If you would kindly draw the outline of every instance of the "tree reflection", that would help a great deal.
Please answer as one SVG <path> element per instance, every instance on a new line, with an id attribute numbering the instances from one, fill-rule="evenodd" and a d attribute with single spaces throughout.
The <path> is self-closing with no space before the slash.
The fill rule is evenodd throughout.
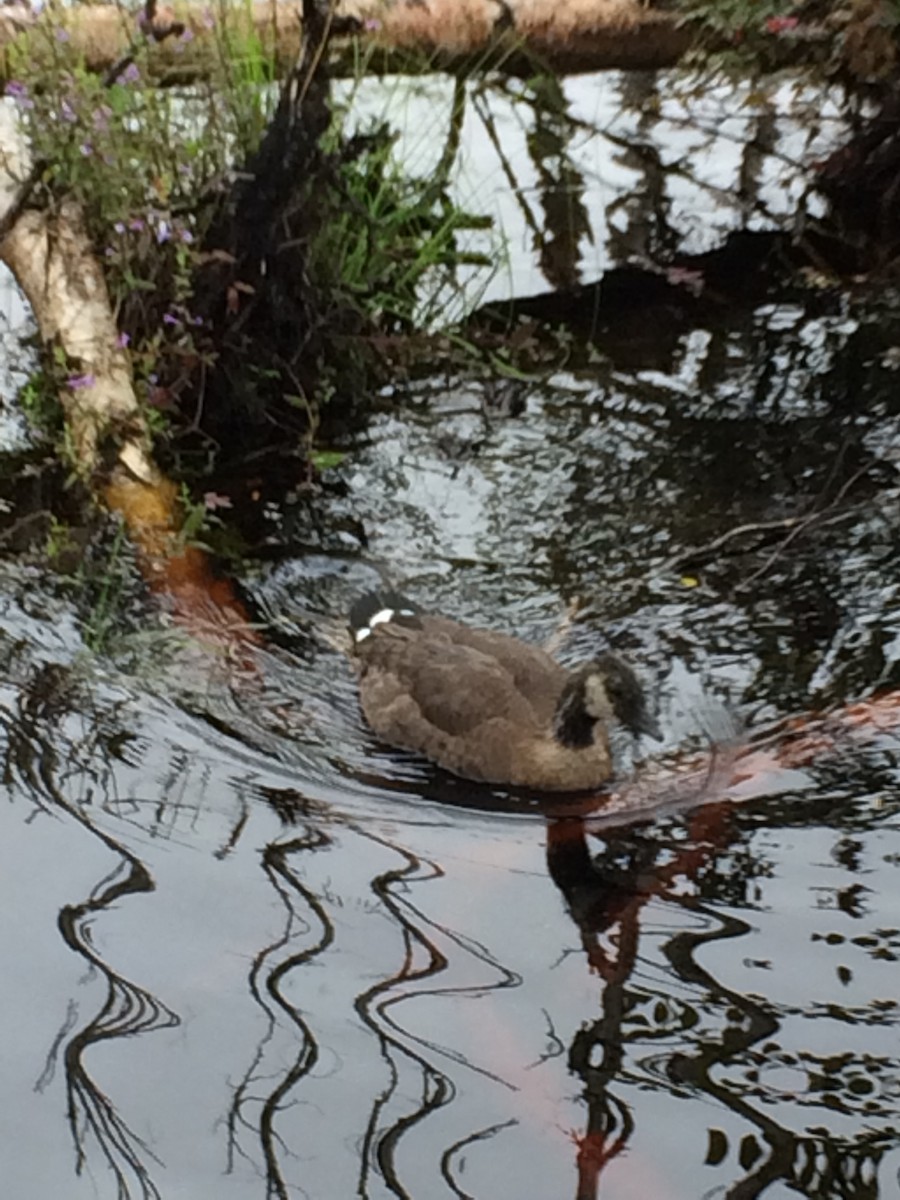
<path id="1" fill-rule="evenodd" d="M 78 1174 L 88 1165 L 88 1140 L 93 1137 L 116 1182 L 120 1197 L 132 1196 L 130 1185 L 132 1178 L 144 1200 L 160 1200 L 161 1195 L 149 1173 L 148 1161 L 161 1165 L 146 1142 L 132 1131 L 117 1110 L 113 1101 L 97 1086 L 84 1064 L 88 1050 L 105 1041 L 178 1025 L 180 1019 L 155 996 L 120 976 L 92 948 L 89 928 L 94 916 L 128 894 L 153 891 L 154 884 L 142 863 L 118 848 L 125 858 L 108 879 L 99 884 L 87 902 L 62 908 L 59 918 L 59 928 L 70 947 L 95 966 L 106 980 L 107 992 L 103 1006 L 65 1045 L 64 1057 L 68 1098 L 67 1115 L 77 1154 Z"/>
<path id="2" fill-rule="evenodd" d="M 783 1017 L 774 1004 L 727 987 L 698 962 L 698 952 L 715 941 L 745 936 L 750 927 L 743 921 L 684 892 L 684 881 L 703 882 L 706 894 L 733 891 L 735 881 L 726 874 L 716 878 L 716 859 L 738 840 L 727 804 L 709 806 L 691 818 L 687 843 L 677 848 L 662 838 L 628 830 L 607 832 L 599 852 L 589 853 L 585 820 L 579 817 L 547 822 L 547 866 L 579 931 L 589 967 L 602 980 L 601 1017 L 583 1024 L 569 1046 L 569 1069 L 582 1080 L 587 1116 L 584 1133 L 578 1139 L 576 1200 L 597 1200 L 603 1170 L 626 1149 L 635 1132 L 636 1113 L 620 1093 L 633 1078 L 628 1052 L 673 1031 L 671 1002 L 658 995 L 650 1022 L 643 993 L 628 986 L 638 960 L 642 910 L 655 897 L 702 919 L 670 936 L 662 950 L 675 975 L 701 1001 L 685 1008 L 676 1024 L 679 1045 L 660 1062 L 659 1085 L 685 1097 L 701 1093 L 752 1129 L 732 1148 L 724 1131 L 710 1127 L 707 1165 L 717 1165 L 734 1153 L 741 1177 L 721 1193 L 731 1200 L 760 1196 L 777 1180 L 802 1194 L 868 1200 L 878 1197 L 878 1163 L 894 1143 L 887 1106 L 875 1102 L 868 1108 L 885 1122 L 881 1129 L 864 1128 L 853 1138 L 810 1129 L 802 1135 L 780 1123 L 770 1109 L 780 1097 L 763 1079 L 766 1065 L 802 1066 L 803 1055 L 781 1050 L 778 1040 Z M 806 1064 L 810 1106 L 848 1112 L 857 1107 L 853 1093 L 874 1094 L 871 1076 L 881 1068 L 896 1079 L 896 1059 L 876 1065 L 848 1052 L 832 1055 L 830 1079 L 815 1081 L 813 1064 Z M 708 1028 L 712 1016 L 719 1016 L 719 1030 Z"/>
<path id="3" fill-rule="evenodd" d="M 67 747 L 58 729 L 71 710 L 78 690 L 71 672 L 50 663 L 31 671 L 28 688 L 18 693 L 12 706 L 0 705 L 0 724 L 6 736 L 4 751 L 6 782 L 16 778 L 36 806 L 45 810 L 54 806 L 85 828 L 114 854 L 117 863 L 83 903 L 66 905 L 59 911 L 58 926 L 65 941 L 106 983 L 105 1001 L 91 1019 L 71 1033 L 78 1020 L 77 1006 L 70 1000 L 67 1015 L 35 1090 L 43 1091 L 53 1079 L 55 1057 L 62 1045 L 67 1097 L 66 1115 L 76 1151 L 76 1170 L 79 1175 L 88 1167 L 90 1142 L 95 1142 L 122 1198 L 138 1194 L 146 1200 L 159 1200 L 161 1195 L 150 1174 L 149 1161 L 158 1161 L 147 1143 L 136 1135 L 89 1073 L 85 1060 L 90 1049 L 106 1041 L 175 1026 L 180 1019 L 155 996 L 126 979 L 105 961 L 93 944 L 91 925 L 99 913 L 110 910 L 124 896 L 153 892 L 155 884 L 148 870 L 136 855 L 94 825 L 88 813 L 66 795 L 65 781 L 90 762 L 89 777 L 102 797 L 109 783 L 103 737 L 109 730 L 99 721 L 79 744 Z"/>
<path id="4" fill-rule="evenodd" d="M 697 867 L 705 855 L 712 853 L 712 846 L 696 847 L 661 867 L 656 862 L 662 847 L 652 839 L 634 839 L 629 834 L 608 836 L 602 853 L 593 859 L 589 852 L 584 818 L 576 817 L 547 823 L 547 864 L 550 875 L 565 897 L 568 910 L 577 927 L 589 965 L 603 981 L 602 1016 L 579 1029 L 569 1049 L 569 1069 L 583 1080 L 588 1115 L 584 1135 L 578 1139 L 577 1167 L 578 1177 L 577 1200 L 592 1200 L 599 1195 L 599 1180 L 605 1166 L 626 1148 L 635 1128 L 631 1107 L 611 1090 L 622 1074 L 625 1045 L 633 1035 L 626 1030 L 634 999 L 626 988 L 636 963 L 640 937 L 640 911 L 652 896 L 663 894 L 677 876 Z"/>
<path id="5" fill-rule="evenodd" d="M 262 948 L 253 961 L 249 979 L 250 992 L 258 1005 L 267 1013 L 268 1028 L 245 1075 L 234 1094 L 227 1121 L 229 1136 L 229 1168 L 233 1168 L 236 1155 L 241 1154 L 240 1129 L 251 1130 L 260 1140 L 265 1162 L 267 1195 L 286 1200 L 292 1195 L 281 1165 L 284 1149 L 275 1129 L 276 1117 L 301 1079 L 312 1070 L 319 1058 L 319 1042 L 303 1014 L 281 987 L 288 973 L 324 952 L 334 939 L 334 928 L 324 906 L 312 890 L 305 886 L 293 862 L 295 855 L 322 850 L 331 845 L 331 839 L 321 830 L 309 825 L 299 836 L 267 846 L 263 853 L 263 868 L 285 907 L 285 930 L 278 940 Z M 269 1050 L 279 1021 L 272 1005 L 286 1015 L 299 1035 L 299 1046 L 293 1061 L 287 1068 L 271 1063 Z M 273 1087 L 269 1086 L 273 1073 L 278 1083 Z"/>
<path id="6" fill-rule="evenodd" d="M 845 750 L 869 792 L 886 791 L 895 777 L 900 701 L 894 693 L 837 711 L 826 718 L 788 721 L 717 764 L 701 755 L 661 781 L 647 768 L 617 794 L 549 804 L 425 774 L 343 791 L 278 785 L 244 746 L 219 774 L 176 736 L 164 760 L 144 758 L 154 738 L 129 733 L 121 709 L 88 707 L 65 671 L 40 668 L 0 695 L 6 782 L 101 841 L 101 865 L 82 899 L 53 908 L 66 943 L 104 989 L 90 1014 L 82 1016 L 74 1000 L 37 1054 L 45 1057 L 37 1089 L 63 1067 L 68 1124 L 76 1147 L 76 1169 L 113 1179 L 114 1195 L 155 1200 L 165 1194 L 162 1160 L 177 1139 L 140 1137 L 158 1128 L 159 1097 L 148 1082 L 145 1111 L 90 1074 L 91 1052 L 118 1039 L 177 1025 L 176 1006 L 228 1039 L 249 1010 L 248 1032 L 234 1033 L 238 1080 L 225 1086 L 216 1053 L 211 1082 L 194 1078 L 210 1061 L 165 1046 L 167 1079 L 190 1087 L 226 1133 L 206 1149 L 222 1157 L 224 1141 L 232 1195 L 245 1186 L 242 1171 L 278 1200 L 331 1195 L 486 1195 L 471 1184 L 472 1164 L 500 1175 L 507 1167 L 504 1139 L 518 1139 L 524 1171 L 543 1168 L 530 1136 L 550 1136 L 563 1180 L 553 1193 L 597 1200 L 644 1151 L 654 1092 L 677 1105 L 695 1145 L 687 1170 L 719 1173 L 719 1194 L 733 1199 L 762 1195 L 776 1186 L 833 1200 L 874 1200 L 888 1155 L 896 1152 L 895 1111 L 899 1075 L 893 998 L 842 1003 L 810 986 L 800 1004 L 779 1001 L 774 973 L 761 998 L 731 985 L 738 946 L 749 945 L 753 910 L 776 864 L 753 831 L 829 830 L 831 859 L 848 887 L 814 890 L 824 920 L 831 914 L 846 924 L 872 919 L 840 937 L 863 963 L 895 961 L 900 939 L 862 882 L 872 864 L 872 810 L 853 811 L 840 769 Z M 173 1008 L 117 971 L 99 948 L 112 908 L 155 891 L 154 905 L 183 888 L 175 912 L 198 900 L 206 886 L 222 886 L 217 899 L 259 880 L 262 914 L 238 932 L 226 927 L 197 987 L 155 974 L 160 992 Z M 196 878 L 197 843 L 156 893 L 156 865 L 174 862 L 185 829 L 195 836 L 215 871 Z M 203 958 L 184 931 L 156 926 L 163 963 Z M 242 955 L 217 1028 L 221 960 Z M 667 799 L 685 816 L 641 824 L 642 805 Z M 559 1136 L 577 1079 L 575 1151 Z M 816 955 L 829 955 L 841 939 L 826 927 L 813 933 Z M 141 936 L 155 928 L 144 911 L 120 928 Z M 564 899 L 564 916 L 543 877 L 542 833 L 547 871 Z M 204 1048 L 195 1026 L 184 1026 L 183 1044 Z M 219 913 L 194 927 L 212 941 Z M 214 1194 L 220 1176 L 197 1184 L 199 1199 Z M 222 786 L 214 816 L 200 797 Z M 837 959 L 839 989 L 850 975 L 850 964 Z M 882 730 L 866 775 L 863 757 Z M 699 1152 L 697 1123 L 710 1122 Z M 756 810 L 737 800 L 763 797 Z"/>

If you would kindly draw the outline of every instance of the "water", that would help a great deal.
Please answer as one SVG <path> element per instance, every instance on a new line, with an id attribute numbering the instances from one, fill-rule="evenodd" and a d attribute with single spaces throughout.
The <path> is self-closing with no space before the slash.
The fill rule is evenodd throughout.
<path id="1" fill-rule="evenodd" d="M 442 323 L 465 316 L 476 299 L 495 302 L 596 281 L 615 264 L 631 263 L 649 267 L 676 252 L 696 256 L 718 248 L 730 232 L 792 227 L 799 210 L 805 213 L 812 229 L 825 208 L 810 183 L 809 163 L 825 160 L 847 134 L 846 106 L 839 90 L 789 76 L 751 82 L 668 71 L 588 74 L 555 81 L 540 75 L 529 81 L 493 77 L 468 81 L 460 98 L 451 79 L 437 75 L 414 80 L 392 77 L 337 83 L 336 94 L 360 125 L 387 120 L 396 134 L 397 158 L 416 176 L 433 180 L 453 147 L 446 191 L 463 210 L 494 219 L 494 230 L 481 228 L 459 238 L 459 250 L 484 257 L 490 266 L 461 266 L 451 287 L 445 280 L 434 296 L 423 298 L 422 319 Z M 496 230 L 502 230 L 505 250 L 497 244 Z"/>
<path id="2" fill-rule="evenodd" d="M 694 317 L 644 313 L 653 336 L 640 343 L 612 320 L 601 349 L 525 389 L 523 411 L 504 417 L 481 382 L 432 379 L 386 397 L 341 468 L 342 487 L 271 510 L 269 539 L 283 551 L 249 572 L 243 586 L 266 627 L 266 644 L 246 662 L 169 626 L 152 608 L 98 657 L 85 649 L 79 600 L 22 563 L 6 563 L 0 583 L 0 728 L 7 802 L 0 811 L 3 889 L 0 1120 L 7 1194 L 20 1198 L 414 1197 L 554 1197 L 674 1200 L 736 1196 L 895 1197 L 900 1183 L 897 957 L 900 953 L 900 797 L 895 726 L 852 734 L 845 720 L 819 754 L 796 754 L 767 774 L 749 757 L 739 786 L 729 746 L 778 720 L 898 687 L 898 414 L 892 357 L 897 317 L 836 293 L 733 298 Z M 351 598 L 386 575 L 425 605 L 543 642 L 570 616 L 559 656 L 572 662 L 608 645 L 629 656 L 657 696 L 667 742 L 650 763 L 626 766 L 621 794 L 649 801 L 716 742 L 722 756 L 666 810 L 635 818 L 476 787 L 375 742 L 361 724 L 341 626 Z"/>

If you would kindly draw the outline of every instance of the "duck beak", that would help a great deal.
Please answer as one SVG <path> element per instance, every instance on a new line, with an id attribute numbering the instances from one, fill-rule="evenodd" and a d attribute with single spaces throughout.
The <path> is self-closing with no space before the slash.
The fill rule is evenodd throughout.
<path id="1" fill-rule="evenodd" d="M 643 734 L 659 742 L 664 740 L 662 732 L 656 717 L 645 711 L 641 716 L 635 727 L 635 732 L 639 735 Z"/>

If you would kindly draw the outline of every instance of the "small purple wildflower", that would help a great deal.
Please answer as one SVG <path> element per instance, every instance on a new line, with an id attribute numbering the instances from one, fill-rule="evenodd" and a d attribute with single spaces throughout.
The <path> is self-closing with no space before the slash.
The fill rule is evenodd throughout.
<path id="1" fill-rule="evenodd" d="M 194 33 L 190 27 L 186 27 L 180 36 L 179 41 L 184 44 L 188 44 L 194 40 Z"/>
<path id="2" fill-rule="evenodd" d="M 92 117 L 94 128 L 99 132 L 107 132 L 109 125 L 109 121 L 112 115 L 112 109 L 106 105 L 102 105 L 93 111 Z"/>
<path id="3" fill-rule="evenodd" d="M 157 226 L 156 237 L 158 244 L 162 244 L 169 241 L 171 236 L 171 228 L 169 222 L 163 218 L 160 218 Z"/>
<path id="4" fill-rule="evenodd" d="M 676 287 L 680 286 L 685 288 L 691 295 L 698 296 L 703 292 L 706 281 L 703 272 L 676 266 L 671 266 L 665 272 L 665 276 L 669 284 Z"/>
<path id="5" fill-rule="evenodd" d="M 155 385 L 158 383 L 158 375 L 155 373 L 150 373 L 147 378 L 150 384 Z"/>
<path id="6" fill-rule="evenodd" d="M 179 326 L 182 322 L 178 317 L 171 313 L 167 313 L 164 314 L 162 319 L 163 323 L 172 326 Z"/>
<path id="7" fill-rule="evenodd" d="M 146 227 L 146 222 L 141 218 L 137 217 L 131 219 L 128 224 L 129 231 L 137 232 L 142 232 Z"/>
<path id="8" fill-rule="evenodd" d="M 111 246 L 107 246 L 104 251 L 105 257 L 110 258 L 114 257 L 117 251 Z"/>
<path id="9" fill-rule="evenodd" d="M 121 221 L 116 221 L 113 226 L 114 232 L 120 235 L 125 233 L 126 228 L 125 224 Z"/>
<path id="10" fill-rule="evenodd" d="M 69 123 L 75 123 L 78 119 L 77 114 L 69 101 L 64 98 L 61 103 L 60 108 L 60 112 L 63 120 Z"/>
<path id="11" fill-rule="evenodd" d="M 194 242 L 194 236 L 190 229 L 183 228 L 179 232 L 179 238 L 182 243 L 189 245 Z"/>
<path id="12" fill-rule="evenodd" d="M 140 81 L 140 72 L 136 64 L 132 62 L 125 69 L 119 78 L 119 82 L 126 84 L 136 83 Z"/>
<path id="13" fill-rule="evenodd" d="M 24 84 L 18 81 L 11 81 L 6 84 L 4 94 L 14 100 L 20 110 L 29 110 L 35 107 L 33 99 L 30 96 L 28 87 Z"/>
<path id="14" fill-rule="evenodd" d="M 75 391 L 85 389 L 94 386 L 96 379 L 94 373 L 85 373 L 87 374 L 71 376 L 67 379 L 67 385 L 70 390 Z"/>
<path id="15" fill-rule="evenodd" d="M 233 507 L 233 501 L 226 495 L 221 494 L 211 491 L 204 493 L 204 505 L 208 510 L 213 511 L 218 508 L 228 509 Z"/>
<path id="16" fill-rule="evenodd" d="M 381 29 L 382 25 L 380 20 L 373 18 L 369 18 L 363 21 L 363 28 L 369 32 L 376 32 Z"/>
<path id="17" fill-rule="evenodd" d="M 123 331 L 118 334 L 116 341 L 116 347 L 122 349 L 127 348 L 130 342 L 130 336 L 127 332 Z"/>
<path id="18" fill-rule="evenodd" d="M 79 150 L 83 157 L 90 157 L 93 153 L 93 147 L 90 142 L 84 142 L 79 145 Z"/>

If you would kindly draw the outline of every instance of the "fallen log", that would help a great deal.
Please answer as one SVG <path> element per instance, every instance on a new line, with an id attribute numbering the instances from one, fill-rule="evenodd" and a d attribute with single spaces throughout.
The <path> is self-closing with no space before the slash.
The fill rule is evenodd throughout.
<path id="1" fill-rule="evenodd" d="M 574 0 L 562 6 L 554 0 L 437 0 L 386 5 L 358 0 L 345 0 L 330 16 L 335 36 L 329 37 L 332 74 L 359 72 L 360 53 L 371 54 L 366 67 L 381 71 L 436 69 L 460 71 L 478 65 L 517 74 L 542 68 L 561 73 L 611 68 L 655 69 L 675 64 L 696 42 L 696 35 L 675 14 L 627 0 Z M 298 59 L 302 29 L 296 5 L 280 0 L 256 0 L 250 5 L 214 10 L 196 3 L 156 9 L 151 22 L 143 10 L 133 15 L 112 4 L 85 5 L 36 15 L 26 5 L 6 5 L 0 12 L 0 75 L 4 81 L 14 76 L 15 47 L 26 39 L 31 60 L 52 62 L 57 40 L 66 40 L 90 71 L 107 73 L 130 52 L 137 38 L 148 36 L 159 42 L 153 57 L 156 81 L 185 83 L 209 76 L 222 54 L 222 38 L 234 35 L 237 44 L 251 36 L 278 76 L 284 76 Z"/>

